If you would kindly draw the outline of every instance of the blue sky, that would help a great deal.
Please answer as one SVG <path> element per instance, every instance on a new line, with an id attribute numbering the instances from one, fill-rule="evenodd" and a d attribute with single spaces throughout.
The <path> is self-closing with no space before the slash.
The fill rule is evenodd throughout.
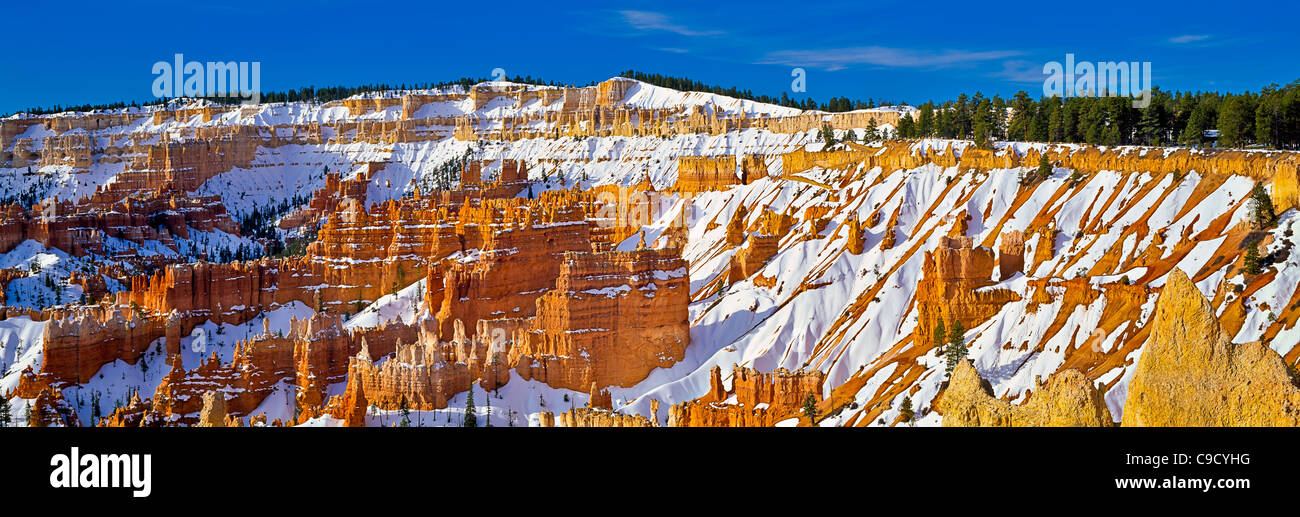
<path id="1" fill-rule="evenodd" d="M 262 90 L 280 90 L 302 86 L 417 83 L 491 74 L 492 69 L 579 84 L 602 80 L 628 68 L 693 78 L 709 83 L 776 95 L 791 88 L 791 68 L 807 70 L 807 92 L 791 96 L 870 98 L 915 103 L 978 91 L 1007 95 L 1023 89 L 1037 96 L 1042 90 L 1042 65 L 1073 52 L 1079 61 L 1151 61 L 1155 85 L 1165 89 L 1239 91 L 1300 79 L 1300 32 L 1293 27 L 1300 8 L 1288 3 L 1255 2 L 1247 4 L 1180 2 L 1169 5 L 1047 2 L 957 3 L 903 1 L 751 2 L 731 6 L 715 2 L 633 2 L 620 4 L 557 2 L 373 2 L 323 1 L 302 4 L 222 2 L 142 2 L 132 5 L 72 0 L 7 4 L 6 63 L 0 70 L 0 114 L 27 107 L 151 99 L 152 65 L 181 52 L 188 61 L 260 61 Z"/>

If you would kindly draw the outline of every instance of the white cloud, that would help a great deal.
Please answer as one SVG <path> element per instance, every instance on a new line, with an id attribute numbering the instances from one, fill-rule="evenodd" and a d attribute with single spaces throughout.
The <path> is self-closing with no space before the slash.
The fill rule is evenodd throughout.
<path id="1" fill-rule="evenodd" d="M 1168 41 L 1176 44 L 1183 44 L 1199 42 L 1209 39 L 1210 35 L 1192 35 L 1182 35 L 1170 38 Z"/>
<path id="2" fill-rule="evenodd" d="M 618 12 L 623 16 L 625 23 L 638 30 L 647 31 L 664 31 L 690 37 L 721 35 L 723 31 L 713 30 L 696 30 L 670 21 L 669 17 L 661 13 L 647 11 L 623 10 Z"/>
<path id="3" fill-rule="evenodd" d="M 770 52 L 757 62 L 757 64 L 778 64 L 792 66 L 818 67 L 829 71 L 839 70 L 851 65 L 862 64 L 888 67 L 911 68 L 938 68 L 1006 58 L 1024 54 L 1018 51 L 983 51 L 977 52 L 957 50 L 930 51 L 872 46 L 861 47 L 815 50 L 789 50 Z"/>
<path id="4" fill-rule="evenodd" d="M 993 75 L 1004 79 L 1011 82 L 1030 83 L 1042 83 L 1048 76 L 1043 73 L 1043 63 L 1035 63 L 1023 60 L 1010 60 L 1003 63 L 1003 69 L 999 72 Z"/>

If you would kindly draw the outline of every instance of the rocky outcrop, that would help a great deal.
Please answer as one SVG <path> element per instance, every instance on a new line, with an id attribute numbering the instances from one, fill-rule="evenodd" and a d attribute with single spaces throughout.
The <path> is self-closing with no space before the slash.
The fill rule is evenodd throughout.
<path id="1" fill-rule="evenodd" d="M 195 427 L 238 427 L 239 420 L 231 416 L 226 413 L 225 395 L 221 393 L 213 391 L 207 391 L 202 396 L 203 404 L 199 419 Z M 228 425 L 234 423 L 237 425 Z"/>
<path id="2" fill-rule="evenodd" d="M 943 416 L 942 425 L 946 427 L 1100 427 L 1113 425 L 1113 421 L 1102 394 L 1081 372 L 1071 369 L 1052 373 L 1040 391 L 1031 394 L 1027 402 L 1017 405 L 994 397 L 990 385 L 982 379 L 968 360 L 963 360 L 953 372 L 952 377 L 939 403 L 938 410 Z"/>
<path id="3" fill-rule="evenodd" d="M 1010 231 L 1002 234 L 1000 244 L 998 248 L 998 258 L 999 278 L 1005 280 L 1017 273 L 1023 272 L 1025 265 L 1024 253 L 1025 245 L 1023 233 L 1019 231 Z"/>
<path id="4" fill-rule="evenodd" d="M 448 400 L 457 393 L 467 390 L 474 380 L 466 363 L 450 361 L 443 357 L 443 349 L 437 344 L 412 344 L 399 346 L 395 357 L 376 366 L 369 357 L 356 357 L 350 365 L 348 377 L 357 379 L 357 384 L 349 383 L 349 389 L 359 388 L 366 401 L 383 409 L 398 409 L 404 401 L 411 408 L 417 410 L 429 410 L 445 408 Z M 361 397 L 353 394 L 345 394 L 344 398 Z"/>
<path id="5" fill-rule="evenodd" d="M 726 190 L 734 186 L 745 184 L 746 180 L 743 172 L 738 169 L 736 156 L 725 155 L 716 157 L 710 156 L 683 156 L 678 158 L 678 177 L 672 191 L 686 193 L 694 193 L 718 190 Z"/>
<path id="6" fill-rule="evenodd" d="M 1020 299 L 1014 292 L 1003 289 L 981 289 L 993 285 L 992 273 L 995 266 L 993 251 L 983 247 L 972 247 L 971 239 L 963 237 L 954 238 L 944 237 L 938 247 L 932 252 L 925 252 L 922 280 L 917 284 L 916 303 L 918 314 L 918 326 L 913 334 L 917 343 L 932 344 L 934 330 L 942 321 L 946 329 L 951 327 L 954 321 L 960 321 L 966 330 L 973 328 L 999 312 L 1004 304 Z"/>
<path id="7" fill-rule="evenodd" d="M 728 279 L 730 283 L 738 282 L 753 276 L 777 253 L 780 237 L 776 235 L 752 234 L 746 238 L 746 244 L 739 249 L 732 255 Z"/>
<path id="8" fill-rule="evenodd" d="M 224 365 L 215 355 L 203 360 L 194 370 L 186 370 L 178 355 L 172 359 L 172 369 L 159 385 L 153 397 L 153 410 L 170 423 L 193 424 L 201 419 L 205 410 L 205 394 L 214 393 L 220 397 L 221 418 L 214 417 L 209 423 L 224 421 L 226 415 L 236 419 L 251 416 L 262 402 L 277 389 L 277 384 L 287 381 L 295 387 L 296 403 L 300 409 L 317 408 L 324 402 L 324 392 L 328 385 L 346 380 L 349 370 L 349 359 L 355 355 L 370 355 L 369 343 L 375 343 L 380 354 L 391 353 L 402 338 L 412 339 L 415 335 L 414 328 L 399 324 L 350 332 L 344 329 L 340 317 L 320 314 L 308 320 L 291 319 L 289 332 L 285 335 L 273 334 L 265 325 L 262 333 L 248 340 L 237 342 L 233 362 Z"/>
<path id="9" fill-rule="evenodd" d="M 676 249 L 645 249 L 629 252 L 567 253 L 554 288 L 536 301 L 536 320 L 531 330 L 511 350 L 511 362 L 523 379 L 535 378 L 552 386 L 584 391 L 593 386 L 631 386 L 657 368 L 670 366 L 683 358 L 690 338 L 686 311 L 689 301 L 687 265 Z"/>
<path id="10" fill-rule="evenodd" d="M 559 426 L 572 428 L 579 427 L 653 427 L 651 420 L 644 416 L 623 414 L 600 408 L 574 408 L 559 415 Z"/>
<path id="11" fill-rule="evenodd" d="M 447 261 L 443 266 L 443 299 L 437 314 L 442 335 L 450 335 L 455 320 L 466 322 L 471 329 L 478 320 L 529 317 L 535 313 L 537 299 L 547 290 L 554 287 L 561 272 L 561 264 L 567 252 L 590 251 L 590 231 L 577 199 L 566 196 L 548 196 L 540 200 L 524 203 L 518 200 L 488 201 L 479 207 L 462 208 L 461 231 L 467 247 L 481 250 L 477 261 Z"/>
<path id="12" fill-rule="evenodd" d="M 734 283 L 754 276 L 778 251 L 780 241 L 795 223 L 794 217 L 788 212 L 777 212 L 764 209 L 758 222 L 759 227 L 757 232 L 744 234 L 745 244 L 732 255 L 728 283 Z M 734 220 L 743 225 L 743 215 Z"/>
<path id="13" fill-rule="evenodd" d="M 745 367 L 733 366 L 732 379 L 732 391 L 738 404 L 754 407 L 765 405 L 778 415 L 792 414 L 800 410 L 808 394 L 812 394 L 817 402 L 822 401 L 822 386 L 825 376 L 823 372 L 816 370 L 797 372 L 779 369 L 771 373 L 760 373 Z"/>
<path id="14" fill-rule="evenodd" d="M 527 319 L 480 321 L 474 337 L 468 336 L 463 325 L 458 322 L 449 342 L 439 342 L 433 320 L 423 320 L 418 337 L 410 344 L 397 343 L 393 354 L 380 364 L 374 363 L 377 356 L 364 346 L 348 363 L 348 391 L 341 402 L 331 402 L 331 412 L 341 419 L 353 408 L 351 400 L 364 400 L 380 409 L 395 410 L 404 406 L 418 410 L 431 410 L 445 408 L 449 399 L 477 382 L 485 390 L 494 390 L 508 383 L 510 376 L 507 352 L 512 343 L 510 339 L 528 324 Z"/>
<path id="15" fill-rule="evenodd" d="M 1221 327 L 1209 302 L 1179 268 L 1170 272 L 1157 302 L 1152 329 L 1129 384 L 1122 420 L 1124 426 L 1300 426 L 1300 391 L 1282 359 L 1276 352 L 1259 342 L 1234 344 Z"/>
<path id="16" fill-rule="evenodd" d="M 730 390 L 724 382 L 721 368 L 716 366 L 710 370 L 710 390 L 698 399 L 675 405 L 670 408 L 668 426 L 673 427 L 768 427 L 788 418 L 799 417 L 807 396 L 811 394 L 816 404 L 822 404 L 825 374 L 817 370 L 792 372 L 782 368 L 770 373 L 762 373 L 747 367 L 732 365 Z"/>
<path id="17" fill-rule="evenodd" d="M 347 409 L 343 415 L 337 415 L 344 419 L 344 423 L 346 427 L 366 427 L 366 415 L 369 403 L 365 396 L 364 390 L 360 386 L 361 379 L 359 375 L 355 377 L 349 377 L 348 387 L 343 398 L 343 407 Z"/>
<path id="18" fill-rule="evenodd" d="M 164 337 L 168 322 L 167 316 L 116 306 L 91 306 L 72 310 L 53 311 L 42 338 L 43 355 L 42 372 L 50 376 L 52 382 L 80 384 L 88 381 L 104 365 L 119 359 L 134 365 L 154 341 Z"/>
<path id="19" fill-rule="evenodd" d="M 74 406 L 64 398 L 62 391 L 48 386 L 40 392 L 31 403 L 30 419 L 28 423 L 28 427 L 80 427 L 80 422 Z"/>
<path id="20" fill-rule="evenodd" d="M 133 393 L 126 405 L 115 409 L 112 413 L 95 423 L 96 426 L 107 427 L 157 427 L 163 425 L 164 421 L 159 414 L 154 412 L 150 400 L 142 399 L 138 391 Z"/>
<path id="21" fill-rule="evenodd" d="M 774 418 L 772 413 L 766 408 L 759 408 L 729 404 L 706 403 L 687 401 L 670 407 L 667 427 L 771 427 L 784 419 Z"/>
<path id="22" fill-rule="evenodd" d="M 102 191 L 76 201 L 48 199 L 35 205 L 29 211 L 13 204 L 0 211 L 0 252 L 6 252 L 25 240 L 35 240 L 49 247 L 57 248 L 75 256 L 82 256 L 88 253 L 104 254 L 104 238 L 113 237 L 140 244 L 148 240 L 160 241 L 176 250 L 173 236 L 187 239 L 191 229 L 208 232 L 218 230 L 235 235 L 239 235 L 239 226 L 228 214 L 220 198 L 216 196 L 191 196 L 184 192 L 171 189 L 160 189 L 141 193 L 137 197 L 123 198 Z"/>

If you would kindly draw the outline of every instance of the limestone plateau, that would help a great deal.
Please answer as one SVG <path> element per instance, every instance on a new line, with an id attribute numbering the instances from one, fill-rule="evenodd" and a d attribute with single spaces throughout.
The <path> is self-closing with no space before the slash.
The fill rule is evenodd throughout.
<path id="1" fill-rule="evenodd" d="M 580 89 L 493 82 L 420 91 L 390 91 L 329 102 L 226 106 L 184 99 L 145 108 L 0 118 L 0 388 L 16 424 L 35 426 L 396 426 L 736 426 L 929 426 L 1296 425 L 1300 420 L 1300 392 L 1294 366 L 1300 358 L 1300 256 L 1293 251 L 1300 200 L 1300 154 L 1285 152 L 998 142 L 984 149 L 962 140 L 867 138 L 867 128 L 890 129 L 917 111 L 903 105 L 829 114 L 613 79 Z"/>

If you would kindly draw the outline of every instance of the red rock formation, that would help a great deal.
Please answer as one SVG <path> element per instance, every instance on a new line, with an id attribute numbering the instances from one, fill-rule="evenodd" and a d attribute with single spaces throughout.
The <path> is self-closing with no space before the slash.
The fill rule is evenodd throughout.
<path id="1" fill-rule="evenodd" d="M 103 237 L 114 237 L 137 243 L 147 240 L 160 240 L 175 247 L 171 235 L 188 238 L 190 228 L 202 231 L 220 230 L 238 236 L 240 227 L 228 216 L 219 196 L 192 196 L 176 190 L 155 190 L 137 197 L 121 199 L 102 192 L 74 202 L 51 199 L 34 206 L 30 212 L 15 206 L 6 207 L 0 214 L 0 252 L 6 252 L 25 240 L 32 239 L 78 257 L 90 252 L 103 254 Z"/>
<path id="2" fill-rule="evenodd" d="M 34 398 L 42 391 L 49 387 L 54 377 L 46 374 L 38 374 L 33 371 L 29 364 L 19 375 L 19 381 L 14 392 L 10 396 L 27 399 Z"/>
<path id="3" fill-rule="evenodd" d="M 1008 279 L 1016 273 L 1022 272 L 1024 268 L 1024 250 L 1025 246 L 1023 233 L 1019 231 L 1009 231 L 1001 234 L 1001 243 L 998 250 L 998 265 L 1001 279 Z"/>
<path id="4" fill-rule="evenodd" d="M 80 384 L 88 381 L 104 365 L 120 359 L 133 365 L 155 340 L 164 337 L 167 320 L 166 316 L 112 306 L 91 306 L 69 311 L 57 310 L 52 312 L 43 336 L 43 357 L 42 372 L 49 375 L 53 383 L 69 383 Z"/>
<path id="5" fill-rule="evenodd" d="M 202 394 L 203 404 L 199 420 L 195 427 L 240 427 L 242 423 L 238 418 L 226 413 L 225 394 L 213 391 L 209 391 Z"/>
<path id="6" fill-rule="evenodd" d="M 674 192 L 693 193 L 717 190 L 726 190 L 732 186 L 744 184 L 745 180 L 738 174 L 736 156 L 724 155 L 719 157 L 705 156 L 682 156 L 678 158 L 678 178 L 673 188 Z"/>
<path id="7" fill-rule="evenodd" d="M 318 407 L 324 402 L 324 391 L 330 385 L 347 380 L 350 362 L 353 357 L 364 351 L 369 358 L 376 359 L 395 352 L 398 343 L 413 341 L 417 338 L 417 327 L 401 324 L 389 324 L 378 327 L 349 332 L 343 329 L 341 320 L 336 317 L 318 317 L 308 321 L 299 320 L 291 323 L 291 335 L 295 341 L 294 354 L 298 405 L 304 407 Z"/>
<path id="8" fill-rule="evenodd" d="M 736 210 L 728 221 L 726 229 L 726 244 L 733 247 L 741 245 L 746 240 L 746 225 L 745 221 L 748 215 L 748 211 L 743 204 L 736 209 Z"/>
<path id="9" fill-rule="evenodd" d="M 858 219 L 855 217 L 849 220 L 846 231 L 847 231 L 848 244 L 846 246 L 846 250 L 850 253 L 856 255 L 862 254 L 864 250 L 864 243 L 862 227 Z"/>
<path id="10" fill-rule="evenodd" d="M 702 403 L 689 401 L 671 406 L 668 419 L 668 427 L 771 427 L 783 419 L 774 418 L 766 408 L 757 408 L 727 404 Z"/>
<path id="11" fill-rule="evenodd" d="M 280 381 L 292 381 L 296 387 L 299 408 L 315 408 L 322 402 L 325 387 L 332 383 L 344 381 L 347 374 L 347 358 L 364 352 L 369 358 L 368 342 L 378 343 L 381 355 L 391 352 L 402 338 L 414 336 L 414 327 L 395 325 L 353 333 L 344 330 L 339 316 L 318 315 L 310 320 L 291 320 L 288 335 L 274 335 L 266 331 L 250 340 L 237 343 L 234 360 L 228 365 L 220 363 L 215 356 L 203 361 L 195 370 L 186 371 L 177 359 L 173 359 L 173 368 L 156 390 L 153 400 L 153 409 L 172 423 L 193 423 L 203 408 L 200 398 L 206 392 L 223 393 L 225 413 L 235 418 L 249 416 L 275 388 Z"/>
<path id="12" fill-rule="evenodd" d="M 780 239 L 778 235 L 750 234 L 746 240 L 746 244 L 742 247 L 732 256 L 728 282 L 732 283 L 744 280 L 752 276 L 765 265 L 777 252 Z"/>
<path id="13" fill-rule="evenodd" d="M 687 265 L 673 249 L 649 249 L 630 252 L 567 253 L 556 287 L 537 300 L 537 317 L 532 330 L 511 350 L 511 362 L 523 379 L 536 378 L 553 386 L 583 391 L 593 386 L 629 386 L 641 380 L 653 369 L 668 366 L 681 359 L 689 342 L 687 307 L 689 302 Z"/>
<path id="14" fill-rule="evenodd" d="M 759 373 L 749 368 L 733 366 L 732 391 L 736 396 L 739 404 L 754 407 L 766 403 L 772 412 L 779 414 L 791 414 L 801 409 L 808 394 L 812 394 L 817 402 L 822 401 L 822 386 L 825 374 L 816 370 L 804 372 L 791 372 L 784 369 L 779 369 L 769 374 Z"/>
<path id="15" fill-rule="evenodd" d="M 789 231 L 796 220 L 787 212 L 780 213 L 769 210 L 764 210 L 760 219 L 758 232 L 746 234 L 745 243 L 731 258 L 728 282 L 732 283 L 752 277 L 759 270 L 777 253 L 780 241 Z M 732 227 L 729 225 L 729 238 Z M 735 221 L 744 219 L 732 219 Z"/>
<path id="16" fill-rule="evenodd" d="M 923 279 L 917 284 L 916 303 L 918 314 L 918 323 L 913 335 L 917 343 L 932 344 L 934 330 L 941 320 L 948 328 L 955 321 L 960 321 L 967 330 L 973 328 L 997 313 L 1005 304 L 1020 299 L 1015 293 L 1004 289 L 975 291 L 992 284 L 992 272 L 994 265 L 994 256 L 992 251 L 984 247 L 972 248 L 970 238 L 945 238 L 933 252 L 926 252 L 923 267 Z"/>
<path id="17" fill-rule="evenodd" d="M 200 138 L 179 142 L 164 142 L 151 146 L 110 184 L 110 191 L 122 193 L 124 197 L 134 192 L 146 192 L 158 189 L 173 189 L 189 192 L 197 190 L 207 179 L 236 167 L 249 168 L 258 145 L 262 142 L 261 129 L 255 126 L 238 125 L 222 128 L 223 135 L 215 138 Z"/>
<path id="18" fill-rule="evenodd" d="M 573 408 L 559 415 L 559 426 L 573 428 L 580 427 L 654 427 L 652 421 L 645 416 L 620 414 L 607 409 L 595 408 Z M 554 417 L 552 417 L 550 423 L 554 424 Z"/>
<path id="19" fill-rule="evenodd" d="M 458 320 L 472 324 L 480 320 L 532 316 L 536 307 L 535 301 L 544 291 L 553 287 L 560 272 L 560 263 L 566 252 L 590 250 L 589 228 L 576 201 L 561 196 L 523 204 L 517 200 L 485 202 L 481 207 L 463 207 L 460 226 L 466 247 L 480 249 L 479 259 L 469 262 L 449 261 L 444 264 L 442 304 L 437 313 L 442 336 L 451 335 L 453 323 Z"/>
<path id="20" fill-rule="evenodd" d="M 102 418 L 100 422 L 95 423 L 96 426 L 105 427 L 155 427 L 160 426 L 165 422 L 153 409 L 152 404 L 147 400 L 142 400 L 138 392 L 133 392 L 131 397 L 125 406 L 116 408 L 111 414 Z"/>
<path id="21" fill-rule="evenodd" d="M 363 399 L 383 409 L 397 409 L 404 403 L 414 410 L 429 410 L 446 408 L 448 399 L 457 393 L 467 390 L 473 381 L 467 363 L 448 361 L 440 344 L 422 344 L 399 345 L 394 357 L 376 366 L 370 358 L 358 355 L 350 362 L 348 391 L 344 396 L 344 400 Z M 344 408 L 351 408 L 351 404 L 344 404 Z"/>
<path id="22" fill-rule="evenodd" d="M 818 404 L 822 403 L 824 375 L 821 371 L 793 372 L 782 369 L 769 373 L 760 373 L 749 368 L 733 364 L 731 390 L 725 388 L 720 367 L 715 366 L 710 372 L 710 391 L 700 398 L 670 407 L 669 426 L 680 427 L 710 426 L 717 427 L 756 427 L 771 426 L 780 421 L 800 415 L 806 398 L 811 393 Z M 735 401 L 727 401 L 734 396 Z"/>
<path id="23" fill-rule="evenodd" d="M 344 405 L 347 409 L 346 413 L 340 416 L 344 421 L 346 427 L 365 427 L 366 423 L 366 413 L 369 403 L 365 397 L 364 390 L 360 388 L 360 384 L 361 380 L 360 376 L 350 376 L 346 393 L 344 397 Z"/>
<path id="24" fill-rule="evenodd" d="M 64 397 L 61 390 L 52 387 L 48 387 L 40 391 L 33 401 L 31 407 L 31 416 L 27 424 L 31 427 L 79 427 L 80 423 L 75 409 Z"/>

